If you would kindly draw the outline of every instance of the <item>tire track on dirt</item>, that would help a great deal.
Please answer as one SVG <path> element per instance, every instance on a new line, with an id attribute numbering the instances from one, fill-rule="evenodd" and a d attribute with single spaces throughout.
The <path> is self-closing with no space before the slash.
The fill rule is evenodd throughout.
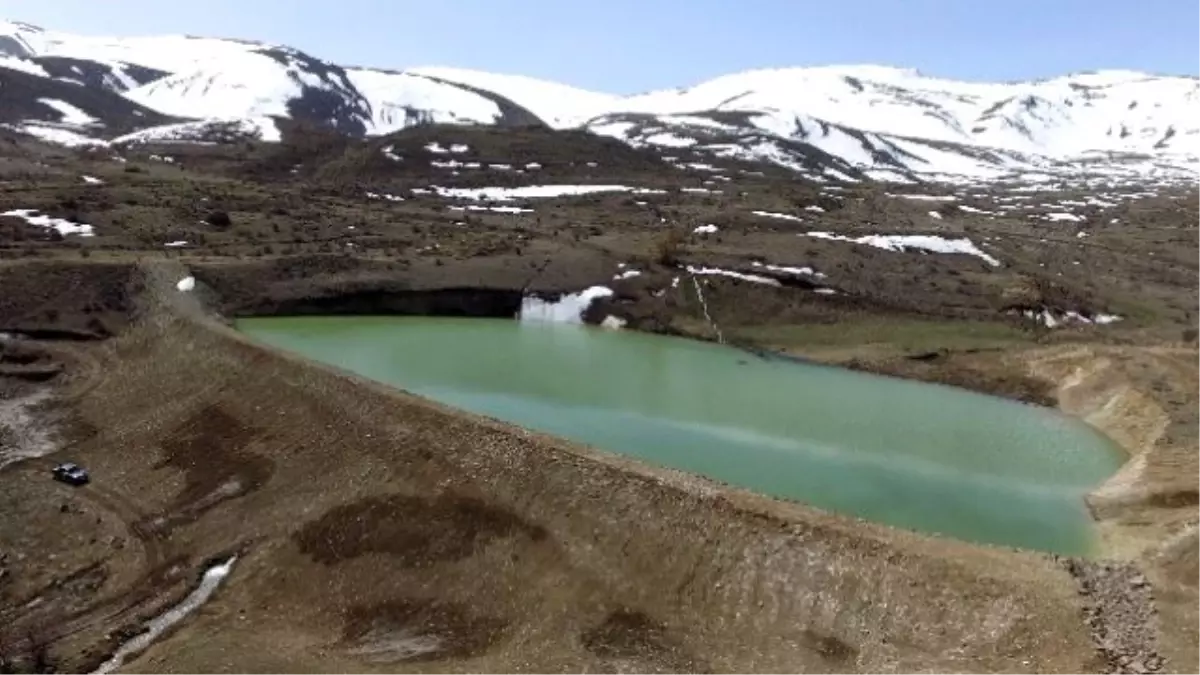
<path id="1" fill-rule="evenodd" d="M 165 533 L 157 530 L 151 525 L 148 513 L 131 498 L 116 489 L 90 484 L 81 491 L 88 501 L 117 516 L 125 525 L 143 547 L 143 569 L 149 569 L 161 564 L 166 559 L 165 550 Z"/>
<path id="2" fill-rule="evenodd" d="M 146 610 L 175 599 L 178 590 L 185 587 L 189 566 L 182 556 L 171 557 L 164 529 L 156 528 L 150 514 L 131 496 L 117 489 L 90 484 L 72 489 L 72 493 L 86 503 L 93 513 L 103 513 L 116 519 L 140 547 L 140 559 L 133 570 L 121 568 L 129 576 L 108 592 L 95 588 L 101 594 L 92 598 L 77 594 L 94 592 L 78 590 L 71 579 L 98 576 L 100 585 L 110 578 L 106 569 L 113 561 L 111 555 L 105 555 L 34 592 L 22 603 L 0 614 L 0 626 L 19 633 L 27 630 L 48 644 L 58 643 L 90 629 L 99 629 L 106 640 L 111 630 L 133 622 Z M 11 470 L 32 474 L 41 470 L 28 462 Z M 72 608 L 63 611 L 55 610 L 64 602 Z"/>
<path id="3" fill-rule="evenodd" d="M 82 399 L 105 383 L 110 379 L 110 369 L 104 359 L 98 353 L 97 347 L 45 343 L 44 348 L 65 365 L 66 380 L 56 393 L 56 398 L 64 402 L 74 402 Z"/>
<path id="4" fill-rule="evenodd" d="M 130 583 L 113 596 L 91 605 L 53 626 L 46 635 L 50 640 L 59 641 L 93 627 L 118 625 L 147 604 L 164 595 L 158 591 L 144 596 L 144 591 L 152 585 L 148 581 L 164 573 L 171 574 L 164 532 L 155 530 L 147 513 L 135 500 L 118 490 L 92 484 L 80 489 L 79 493 L 92 505 L 117 517 L 142 548 L 142 563 Z"/>

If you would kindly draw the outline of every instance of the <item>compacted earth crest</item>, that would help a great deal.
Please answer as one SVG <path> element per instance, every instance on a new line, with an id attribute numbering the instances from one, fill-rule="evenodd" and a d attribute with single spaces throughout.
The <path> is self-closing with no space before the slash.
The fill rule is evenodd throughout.
<path id="1" fill-rule="evenodd" d="M 89 671 L 211 579 L 205 601 L 120 666 L 129 672 L 262 671 L 896 671 L 1195 672 L 1197 666 L 1197 194 L 1195 186 L 818 183 L 760 165 L 706 160 L 703 170 L 577 131 L 421 125 L 378 139 L 356 140 L 296 123 L 281 140 L 64 148 L 10 133 L 0 143 L 0 670 Z M 728 343 L 764 358 L 795 358 L 933 382 L 1059 408 L 1101 429 L 1130 453 L 1125 467 L 1087 498 L 1102 540 L 1088 560 L 973 545 L 878 526 L 612 456 L 452 410 L 252 343 L 230 326 L 237 317 L 312 314 L 427 314 L 513 318 L 528 296 L 551 300 L 595 286 L 608 287 L 583 312 L 585 322 Z M 69 460 L 89 468 L 91 483 L 78 487 L 51 480 L 50 467 Z M 445 163 L 451 145 L 457 162 L 537 169 L 465 171 Z"/>

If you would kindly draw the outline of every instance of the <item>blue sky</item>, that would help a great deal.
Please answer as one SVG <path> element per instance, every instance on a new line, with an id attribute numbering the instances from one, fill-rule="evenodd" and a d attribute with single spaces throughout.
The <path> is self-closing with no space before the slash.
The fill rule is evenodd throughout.
<path id="1" fill-rule="evenodd" d="M 1027 79 L 1089 69 L 1124 68 L 1193 76 L 1200 71 L 1200 4 L 1195 0 L 741 0 L 194 0 L 185 3 L 156 0 L 4 0 L 0 5 L 5 17 L 72 32 L 121 35 L 179 33 L 248 38 L 289 44 L 331 61 L 392 68 L 423 65 L 447 65 L 530 75 L 612 93 L 628 93 L 691 84 L 719 75 L 751 68 L 826 64 L 875 63 L 915 68 L 932 75 L 973 80 Z"/>

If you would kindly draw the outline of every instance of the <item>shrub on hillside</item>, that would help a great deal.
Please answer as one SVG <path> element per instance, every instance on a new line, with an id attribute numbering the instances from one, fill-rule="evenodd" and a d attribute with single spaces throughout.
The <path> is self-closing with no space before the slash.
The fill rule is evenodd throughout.
<path id="1" fill-rule="evenodd" d="M 686 236 L 682 229 L 677 227 L 670 227 L 655 239 L 652 254 L 654 260 L 662 265 L 673 266 L 677 264 L 679 255 L 681 253 Z"/>
<path id="2" fill-rule="evenodd" d="M 215 227 L 228 227 L 232 225 L 232 220 L 228 212 L 221 210 L 215 210 L 209 212 L 205 217 L 205 222 Z"/>

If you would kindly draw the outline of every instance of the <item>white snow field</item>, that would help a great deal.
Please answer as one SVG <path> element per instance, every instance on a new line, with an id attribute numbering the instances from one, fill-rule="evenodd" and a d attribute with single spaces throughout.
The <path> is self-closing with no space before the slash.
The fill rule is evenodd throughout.
<path id="1" fill-rule="evenodd" d="M 94 236 L 93 227 L 87 224 L 79 223 L 66 219 L 53 217 L 42 214 L 35 209 L 16 209 L 0 212 L 0 216 L 9 216 L 23 218 L 28 224 L 55 230 L 62 235 L 77 235 L 83 237 L 89 237 Z"/>
<path id="2" fill-rule="evenodd" d="M 913 250 L 930 253 L 965 254 L 981 258 L 991 266 L 999 266 L 1000 262 L 977 247 L 968 238 L 950 239 L 933 235 L 866 235 L 858 237 L 849 237 L 826 232 L 807 232 L 805 236 L 835 241 L 842 241 L 870 246 L 890 251 L 901 252 Z"/>
<path id="3" fill-rule="evenodd" d="M 1075 73 L 1037 81 L 994 83 L 957 81 L 884 65 L 836 65 L 817 67 L 762 69 L 729 74 L 685 87 L 621 96 L 523 76 L 435 66 L 393 70 L 340 66 L 285 46 L 246 41 L 171 35 L 143 37 L 84 36 L 44 29 L 16 22 L 0 22 L 0 66 L 39 77 L 52 77 L 32 57 L 61 56 L 92 61 L 111 70 L 103 86 L 139 104 L 167 114 L 202 120 L 243 120 L 266 140 L 278 139 L 271 117 L 289 117 L 291 102 L 314 92 L 343 101 L 344 122 L 371 134 L 385 134 L 419 123 L 494 124 L 513 106 L 557 129 L 580 128 L 637 146 L 702 153 L 715 158 L 766 161 L 822 181 L 854 180 L 859 176 L 906 182 L 914 176 L 943 181 L 1056 180 L 1088 174 L 1109 180 L 1193 182 L 1200 167 L 1200 80 L 1120 70 Z M 94 133 L 21 122 L 10 127 L 55 142 L 78 145 Z M 93 115 L 68 101 L 51 102 L 77 127 Z M 705 162 L 688 161 L 679 166 L 695 170 Z M 158 75 L 137 74 L 135 67 L 155 69 Z M 175 128 L 176 140 L 188 140 L 184 129 Z"/>

